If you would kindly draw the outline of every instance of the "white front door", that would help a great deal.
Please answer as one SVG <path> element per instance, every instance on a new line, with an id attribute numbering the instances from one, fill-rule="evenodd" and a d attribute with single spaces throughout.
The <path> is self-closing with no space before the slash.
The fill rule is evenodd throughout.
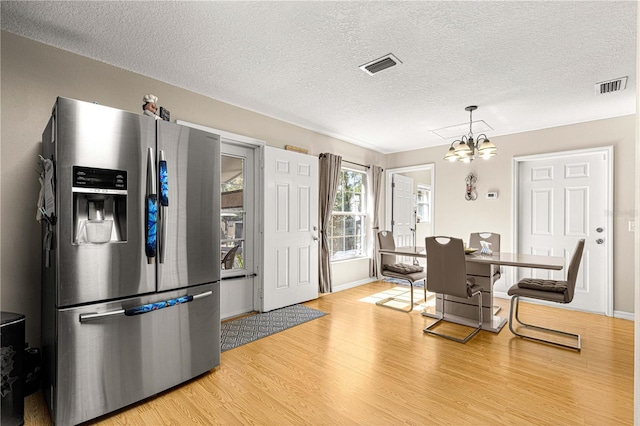
<path id="1" fill-rule="evenodd" d="M 266 146 L 264 152 L 264 263 L 262 305 L 263 312 L 318 298 L 318 269 L 319 265 L 318 252 L 318 204 L 319 192 L 318 157 Z"/>
<path id="2" fill-rule="evenodd" d="M 518 175 L 517 234 L 517 251 L 521 253 L 560 256 L 564 256 L 566 260 L 565 268 L 561 271 L 552 271 L 519 269 L 517 279 L 525 276 L 561 280 L 566 279 L 568 264 L 579 239 L 585 238 L 585 248 L 576 285 L 575 297 L 569 308 L 611 315 L 612 295 L 611 269 L 612 249 L 611 193 L 612 189 L 611 174 L 612 149 L 605 148 L 597 150 L 579 151 L 530 158 L 517 162 Z"/>
<path id="3" fill-rule="evenodd" d="M 393 174 L 392 197 L 392 230 L 396 246 L 414 246 L 414 234 L 415 228 L 414 217 L 413 194 L 413 179 L 399 174 Z"/>

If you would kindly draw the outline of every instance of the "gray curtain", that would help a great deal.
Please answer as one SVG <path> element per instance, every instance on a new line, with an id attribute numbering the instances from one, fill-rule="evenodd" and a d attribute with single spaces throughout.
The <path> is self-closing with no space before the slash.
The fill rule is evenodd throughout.
<path id="1" fill-rule="evenodd" d="M 369 276 L 378 278 L 379 272 L 379 260 L 377 255 L 378 249 L 378 243 L 377 234 L 379 230 L 379 214 L 382 176 L 383 168 L 376 165 L 371 165 L 367 171 L 368 193 L 368 212 L 371 218 L 371 228 L 367 236 L 369 243 L 369 253 L 370 261 Z"/>
<path id="2" fill-rule="evenodd" d="M 337 192 L 341 169 L 342 157 L 335 154 L 325 153 L 320 155 L 319 166 L 319 206 L 320 228 L 320 242 L 321 242 L 319 254 L 319 292 L 324 293 L 332 292 L 332 283 L 331 266 L 329 244 L 326 232 L 329 226 Z"/>

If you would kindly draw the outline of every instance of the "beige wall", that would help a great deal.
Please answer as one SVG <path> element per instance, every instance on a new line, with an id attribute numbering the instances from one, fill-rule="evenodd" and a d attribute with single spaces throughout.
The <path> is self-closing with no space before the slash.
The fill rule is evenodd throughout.
<path id="1" fill-rule="evenodd" d="M 450 163 L 442 160 L 448 147 L 444 146 L 395 154 L 387 155 L 387 168 L 435 162 L 435 234 L 466 236 L 471 232 L 482 230 L 497 232 L 502 235 L 502 247 L 512 250 L 511 207 L 512 157 L 596 147 L 614 146 L 614 310 L 625 312 L 634 312 L 634 234 L 628 231 L 628 221 L 637 219 L 634 202 L 634 183 L 638 178 L 635 168 L 635 115 L 628 116 L 491 138 L 499 149 L 497 157 L 488 161 L 477 160 L 470 164 Z M 477 175 L 478 200 L 471 202 L 465 200 L 465 177 L 471 170 Z M 486 191 L 499 191 L 498 199 L 488 201 L 485 197 Z"/>
<path id="2" fill-rule="evenodd" d="M 40 345 L 40 228 L 35 219 L 35 209 L 39 188 L 37 178 L 37 155 L 41 150 L 41 134 L 48 120 L 56 97 L 61 96 L 89 101 L 125 110 L 141 112 L 142 96 L 150 92 L 159 97 L 159 104 L 170 110 L 172 120 L 179 119 L 264 140 L 271 146 L 282 147 L 287 144 L 307 148 L 313 156 L 325 151 L 342 155 L 344 159 L 364 164 L 383 164 L 384 155 L 280 121 L 199 95 L 170 85 L 8 33 L 1 32 L 1 75 L 1 198 L 1 266 L 0 274 L 1 310 L 24 313 L 27 317 L 27 338 L 31 345 Z M 368 278 L 368 261 L 359 261 L 352 265 L 347 263 L 337 264 L 333 271 L 335 284 L 339 284 Z"/>

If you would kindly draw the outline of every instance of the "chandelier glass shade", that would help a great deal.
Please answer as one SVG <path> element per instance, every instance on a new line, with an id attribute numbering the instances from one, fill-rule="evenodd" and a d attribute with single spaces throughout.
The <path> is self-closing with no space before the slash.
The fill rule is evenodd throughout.
<path id="1" fill-rule="evenodd" d="M 477 158 L 489 159 L 497 154 L 497 147 L 489 140 L 485 134 L 480 134 L 475 140 L 472 133 L 472 112 L 477 109 L 477 106 L 469 106 L 464 109 L 470 112 L 469 134 L 460 139 L 453 141 L 444 159 L 453 162 L 458 161 L 468 163 Z"/>

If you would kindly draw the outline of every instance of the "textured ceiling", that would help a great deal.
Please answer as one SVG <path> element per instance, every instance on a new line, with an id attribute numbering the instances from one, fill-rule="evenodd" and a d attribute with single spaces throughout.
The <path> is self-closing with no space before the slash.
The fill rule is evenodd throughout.
<path id="1" fill-rule="evenodd" d="M 1 22 L 2 29 L 294 124 L 385 153 L 452 143 L 431 131 L 468 122 L 467 105 L 479 105 L 473 117 L 494 128 L 486 133 L 489 137 L 635 113 L 636 1 L 474 2 L 354 2 L 202 2 L 2 1 Z M 403 63 L 371 77 L 357 67 L 391 52 Z M 628 75 L 627 90 L 595 97 L 594 84 Z"/>

